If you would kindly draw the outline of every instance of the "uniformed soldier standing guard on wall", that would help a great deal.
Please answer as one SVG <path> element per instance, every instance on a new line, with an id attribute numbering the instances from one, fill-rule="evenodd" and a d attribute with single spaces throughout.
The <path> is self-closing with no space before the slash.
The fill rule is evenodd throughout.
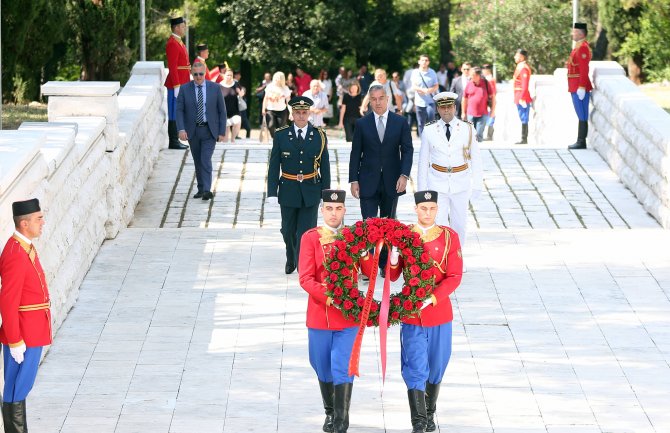
<path id="1" fill-rule="evenodd" d="M 569 59 L 566 63 L 568 84 L 568 90 L 571 94 L 573 105 L 579 121 L 577 142 L 567 147 L 569 149 L 585 149 L 588 132 L 588 120 L 590 93 L 592 89 L 592 85 L 589 76 L 589 63 L 592 57 L 591 50 L 588 43 L 585 38 L 587 34 L 587 25 L 584 23 L 574 23 L 572 31 L 572 38 L 575 42 L 575 46 L 572 51 Z"/>
<path id="2" fill-rule="evenodd" d="M 187 49 L 181 39 L 184 35 L 186 30 L 186 24 L 183 17 L 179 17 L 170 19 L 172 34 L 166 44 L 166 54 L 169 72 L 165 82 L 167 89 L 168 117 L 168 125 L 169 149 L 185 149 L 189 146 L 182 144 L 179 140 L 176 122 L 176 112 L 177 98 L 180 86 L 190 81 L 190 66 Z"/>
<path id="3" fill-rule="evenodd" d="M 211 80 L 210 71 L 206 63 L 207 58 L 208 59 L 209 55 L 208 44 L 199 44 L 195 47 L 198 53 L 192 64 L 198 63 L 202 63 L 205 67 L 205 76 L 204 76 L 207 81 Z"/>
<path id="4" fill-rule="evenodd" d="M 324 190 L 322 194 L 323 204 L 321 209 L 324 225 L 307 231 L 302 238 L 299 260 L 300 278 L 300 285 L 309 295 L 307 310 L 307 320 L 310 363 L 317 375 L 326 417 L 322 430 L 326 432 L 346 433 L 349 425 L 349 412 L 354 376 L 348 374 L 348 365 L 358 328 L 358 324 L 345 318 L 340 310 L 332 305 L 332 300 L 325 295 L 324 268 L 324 257 L 330 253 L 331 245 L 334 241 L 346 212 L 345 201 L 346 193 L 342 190 Z"/>
<path id="5" fill-rule="evenodd" d="M 15 202 L 12 206 L 15 225 L 15 232 L 6 244 L 0 258 L 0 313 L 2 317 L 2 324 L 0 328 L 0 341 L 3 345 L 4 365 L 4 387 L 2 413 L 6 433 L 27 433 L 26 399 L 33 386 L 41 357 L 43 347 L 52 343 L 51 326 L 50 299 L 45 276 L 32 240 L 41 235 L 45 221 L 37 199 L 27 201 Z"/>
<path id="6" fill-rule="evenodd" d="M 531 74 L 531 69 L 527 62 L 528 52 L 523 49 L 518 49 L 514 55 L 514 59 L 516 63 L 515 71 L 513 75 L 514 89 L 514 102 L 517 107 L 518 113 L 522 126 L 521 140 L 514 144 L 527 144 L 529 115 L 531 103 L 531 98 L 529 90 L 529 86 Z"/>
<path id="7" fill-rule="evenodd" d="M 292 109 L 293 123 L 275 131 L 269 165 L 267 191 L 268 203 L 279 203 L 281 210 L 281 231 L 286 247 L 286 259 L 285 272 L 290 275 L 296 268 L 298 261 L 301 237 L 308 230 L 315 227 L 317 223 L 318 209 L 322 190 L 330 188 L 330 170 L 326 136 L 323 130 L 308 123 L 309 109 L 314 103 L 307 97 L 299 96 L 291 99 L 288 104 Z"/>
<path id="8" fill-rule="evenodd" d="M 483 189 L 483 168 L 478 143 L 474 136 L 475 132 L 472 124 L 455 118 L 455 102 L 458 94 L 452 92 L 442 92 L 434 96 L 440 120 L 427 124 L 421 137 L 422 143 L 420 150 L 417 181 L 419 190 L 434 190 L 440 192 L 436 220 L 437 224 L 451 226 L 458 234 L 461 244 L 465 244 L 469 200 L 479 198 Z"/>

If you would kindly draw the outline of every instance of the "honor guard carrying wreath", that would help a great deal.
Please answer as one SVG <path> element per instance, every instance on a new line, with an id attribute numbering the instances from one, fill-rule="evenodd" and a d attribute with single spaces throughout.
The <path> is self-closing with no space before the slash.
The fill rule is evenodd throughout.
<path id="1" fill-rule="evenodd" d="M 15 229 L 13 236 L 8 240 L 0 257 L 0 312 L 2 319 L 0 334 L 4 358 L 4 386 L 2 410 L 5 433 L 24 433 L 28 431 L 26 413 L 26 399 L 34 384 L 43 347 L 52 343 L 50 301 L 46 279 L 33 240 L 41 235 L 45 221 L 37 198 L 28 201 L 14 202 L 12 206 Z"/>
<path id="2" fill-rule="evenodd" d="M 585 149 L 588 132 L 588 119 L 590 94 L 593 88 L 589 76 L 589 65 L 592 55 L 590 47 L 586 40 L 587 32 L 587 24 L 575 22 L 573 26 L 572 33 L 572 38 L 575 43 L 575 45 L 566 64 L 568 84 L 568 90 L 571 94 L 573 105 L 579 121 L 578 128 L 578 137 L 576 142 L 568 147 L 568 149 Z"/>
<path id="3" fill-rule="evenodd" d="M 300 278 L 300 286 L 309 294 L 307 310 L 307 317 L 309 356 L 310 363 L 317 375 L 326 417 L 322 430 L 326 432 L 346 433 L 349 425 L 349 412 L 354 376 L 348 374 L 349 361 L 358 329 L 358 323 L 345 318 L 340 310 L 332 304 L 332 299 L 326 296 L 324 258 L 330 253 L 332 244 L 341 226 L 346 212 L 345 201 L 346 193 L 342 190 L 323 190 L 322 195 L 323 202 L 321 210 L 324 225 L 307 231 L 302 237 L 299 260 Z"/>
<path id="4" fill-rule="evenodd" d="M 417 180 L 419 190 L 433 190 L 439 192 L 438 207 L 436 223 L 451 227 L 457 232 L 461 244 L 465 244 L 468 214 L 468 204 L 471 199 L 475 200 L 480 196 L 483 189 L 483 170 L 480 152 L 473 125 L 455 117 L 457 93 L 449 92 L 442 92 L 434 96 L 440 120 L 427 124 L 421 137 Z"/>
<path id="5" fill-rule="evenodd" d="M 182 16 L 170 19 L 172 33 L 166 44 L 166 54 L 169 72 L 164 85 L 167 89 L 168 117 L 168 125 L 169 149 L 185 149 L 189 146 L 182 144 L 179 140 L 176 122 L 176 109 L 178 93 L 181 85 L 187 83 L 191 80 L 190 71 L 191 67 L 188 56 L 187 48 L 181 39 L 184 35 L 186 31 L 186 23 Z"/>
<path id="6" fill-rule="evenodd" d="M 313 103 L 308 97 L 296 96 L 289 101 L 294 121 L 292 124 L 279 128 L 275 132 L 268 170 L 267 193 L 267 204 L 279 203 L 281 212 L 281 231 L 286 248 L 285 274 L 291 274 L 296 268 L 300 251 L 300 241 L 303 234 L 317 225 L 318 208 L 323 190 L 330 188 L 330 169 L 326 135 L 323 129 L 315 127 L 308 123 L 309 110 Z"/>

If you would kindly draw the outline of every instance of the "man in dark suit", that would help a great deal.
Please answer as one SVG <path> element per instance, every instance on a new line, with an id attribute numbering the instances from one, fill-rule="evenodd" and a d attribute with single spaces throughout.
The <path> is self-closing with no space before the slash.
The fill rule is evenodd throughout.
<path id="1" fill-rule="evenodd" d="M 267 190 L 268 204 L 280 204 L 282 222 L 281 231 L 286 247 L 286 257 L 285 274 L 291 274 L 296 268 L 300 251 L 300 242 L 303 234 L 317 225 L 318 209 L 322 194 L 322 190 L 330 188 L 330 169 L 326 135 L 324 131 L 309 124 L 308 120 L 313 102 L 309 97 L 297 96 L 288 101 L 292 109 L 293 123 L 277 129 L 274 136 L 268 171 Z"/>
<path id="2" fill-rule="evenodd" d="M 206 66 L 198 62 L 193 65 L 191 70 L 194 80 L 181 86 L 177 101 L 177 116 L 176 120 L 180 140 L 188 140 L 191 147 L 191 153 L 194 161 L 197 181 L 197 192 L 193 197 L 208 200 L 214 198 L 211 190 L 212 178 L 212 156 L 217 141 L 225 141 L 227 115 L 223 97 L 218 85 L 205 79 Z"/>
<path id="3" fill-rule="evenodd" d="M 457 94 L 458 96 L 456 103 L 456 116 L 461 119 L 461 107 L 464 91 L 466 86 L 469 81 L 471 65 L 469 62 L 464 62 L 461 68 L 461 75 L 460 75 L 453 79 L 449 91 Z"/>
<path id="4" fill-rule="evenodd" d="M 368 91 L 372 112 L 357 120 L 353 138 L 349 169 L 349 179 L 352 195 L 359 200 L 363 219 L 377 216 L 395 218 L 398 195 L 404 195 L 412 166 L 413 148 L 409 127 L 404 117 L 388 111 L 387 96 L 384 86 L 373 84 Z M 385 266 L 386 256 L 384 251 L 380 257 L 380 267 Z"/>

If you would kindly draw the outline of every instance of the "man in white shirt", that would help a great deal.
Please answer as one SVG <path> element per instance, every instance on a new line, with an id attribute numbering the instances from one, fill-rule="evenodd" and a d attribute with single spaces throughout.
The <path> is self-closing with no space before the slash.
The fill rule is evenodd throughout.
<path id="1" fill-rule="evenodd" d="M 415 92 L 415 103 L 417 119 L 417 130 L 420 137 L 426 123 L 434 120 L 435 116 L 435 104 L 432 97 L 437 91 L 439 86 L 437 76 L 434 70 L 429 68 L 430 60 L 428 55 L 422 54 L 419 58 L 419 68 L 413 71 L 411 78 L 412 88 Z"/>

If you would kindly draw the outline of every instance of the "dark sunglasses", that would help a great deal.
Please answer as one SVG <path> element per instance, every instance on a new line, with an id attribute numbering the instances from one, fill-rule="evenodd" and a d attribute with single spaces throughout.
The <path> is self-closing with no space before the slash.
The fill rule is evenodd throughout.
<path id="1" fill-rule="evenodd" d="M 203 76 L 206 74 L 202 72 L 196 72 L 191 74 L 194 76 Z"/>

